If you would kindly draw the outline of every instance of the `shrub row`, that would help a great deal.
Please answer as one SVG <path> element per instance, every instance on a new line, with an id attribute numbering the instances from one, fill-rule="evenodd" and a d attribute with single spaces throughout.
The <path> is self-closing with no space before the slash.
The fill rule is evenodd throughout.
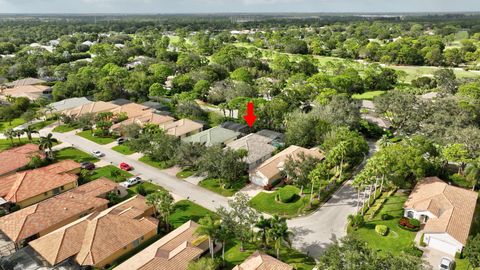
<path id="1" fill-rule="evenodd" d="M 420 223 L 419 220 L 415 219 L 408 218 L 406 217 L 402 217 L 399 221 L 399 226 L 404 229 L 411 231 L 418 231 L 420 227 Z"/>

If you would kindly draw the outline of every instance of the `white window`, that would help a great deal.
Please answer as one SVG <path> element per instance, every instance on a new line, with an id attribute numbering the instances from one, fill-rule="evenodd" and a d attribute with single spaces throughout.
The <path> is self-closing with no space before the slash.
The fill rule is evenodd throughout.
<path id="1" fill-rule="evenodd" d="M 413 218 L 414 216 L 414 215 L 413 211 L 407 211 L 407 217 L 409 218 Z"/>

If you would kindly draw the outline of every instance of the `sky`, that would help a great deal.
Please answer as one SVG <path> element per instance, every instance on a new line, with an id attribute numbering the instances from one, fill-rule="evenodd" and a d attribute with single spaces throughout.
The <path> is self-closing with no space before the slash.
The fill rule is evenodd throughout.
<path id="1" fill-rule="evenodd" d="M 0 13 L 233 13 L 254 12 L 258 13 L 273 12 L 380 12 L 447 12 L 480 11 L 480 0 L 0 0 Z"/>

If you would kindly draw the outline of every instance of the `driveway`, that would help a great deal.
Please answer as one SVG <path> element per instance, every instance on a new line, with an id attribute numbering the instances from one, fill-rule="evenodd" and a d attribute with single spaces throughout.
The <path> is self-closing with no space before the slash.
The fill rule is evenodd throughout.
<path id="1" fill-rule="evenodd" d="M 346 235 L 347 216 L 355 212 L 357 203 L 356 199 L 357 195 L 356 191 L 352 186 L 349 180 L 338 190 L 334 194 L 330 200 L 329 200 L 313 214 L 303 217 L 292 219 L 287 222 L 290 229 L 294 232 L 293 245 L 295 248 L 306 253 L 315 258 L 318 258 L 328 245 Z"/>
<path id="2" fill-rule="evenodd" d="M 450 255 L 441 251 L 432 248 L 426 247 L 421 249 L 424 251 L 422 258 L 423 259 L 430 264 L 433 268 L 433 269 L 437 269 L 440 264 L 442 258 L 445 257 L 454 260 L 453 256 Z"/>
<path id="3" fill-rule="evenodd" d="M 163 187 L 173 193 L 177 195 L 190 200 L 210 210 L 214 211 L 221 206 L 228 207 L 228 200 L 227 198 L 210 191 L 202 188 L 183 180 L 177 178 L 156 168 L 150 166 L 131 157 L 119 153 L 111 149 L 106 146 L 97 144 L 91 141 L 76 135 L 72 132 L 70 133 L 53 133 L 54 137 L 63 142 L 71 145 L 85 152 L 90 153 L 94 150 L 99 150 L 106 154 L 100 159 L 107 164 L 112 164 L 118 166 L 118 163 L 125 162 L 135 167 L 131 174 L 140 175 L 145 179 L 150 179 L 155 183 Z M 42 135 L 46 135 L 50 130 L 46 129 L 41 131 Z"/>

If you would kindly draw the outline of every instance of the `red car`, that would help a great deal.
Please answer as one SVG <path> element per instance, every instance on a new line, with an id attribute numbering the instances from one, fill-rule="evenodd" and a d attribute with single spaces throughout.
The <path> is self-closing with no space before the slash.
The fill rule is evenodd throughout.
<path id="1" fill-rule="evenodd" d="M 121 162 L 119 166 L 120 168 L 121 169 L 127 171 L 129 171 L 133 169 L 133 167 L 128 164 L 124 162 L 122 162 L 122 164 Z"/>

